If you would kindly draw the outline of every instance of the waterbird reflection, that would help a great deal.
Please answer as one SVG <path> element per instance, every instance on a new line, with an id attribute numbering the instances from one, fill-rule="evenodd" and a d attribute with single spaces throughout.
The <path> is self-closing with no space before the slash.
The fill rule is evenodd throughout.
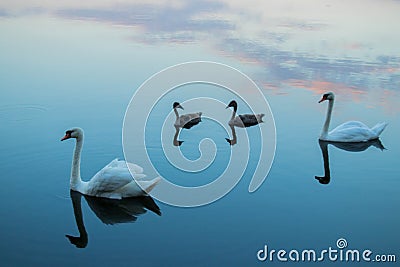
<path id="1" fill-rule="evenodd" d="M 236 144 L 237 144 L 237 139 L 235 127 L 232 125 L 230 125 L 231 130 L 232 134 L 232 139 L 226 138 L 225 138 L 228 143 L 232 146 Z"/>
<path id="2" fill-rule="evenodd" d="M 181 141 L 177 139 L 180 132 L 180 128 L 175 126 L 175 133 L 173 139 L 173 145 L 176 146 L 181 146 L 184 141 Z"/>
<path id="3" fill-rule="evenodd" d="M 90 208 L 101 221 L 105 224 L 110 225 L 135 222 L 139 216 L 145 213 L 149 210 L 161 216 L 161 212 L 158 206 L 150 196 L 145 196 L 126 198 L 120 200 L 103 198 L 94 197 L 83 195 L 81 193 L 71 190 L 70 195 L 73 207 L 76 222 L 79 233 L 79 236 L 66 235 L 71 244 L 75 245 L 78 248 L 85 248 L 88 243 L 88 235 L 84 223 L 81 205 L 81 198 L 84 197 Z"/>
<path id="4" fill-rule="evenodd" d="M 367 150 L 371 145 L 383 151 L 385 148 L 379 139 L 375 139 L 367 142 L 348 143 L 340 142 L 335 142 L 325 141 L 319 140 L 319 145 L 322 152 L 323 159 L 324 165 L 324 176 L 315 176 L 315 180 L 316 179 L 322 184 L 329 184 L 331 178 L 330 173 L 329 159 L 328 146 L 330 144 L 342 150 L 353 152 L 361 152 Z"/>

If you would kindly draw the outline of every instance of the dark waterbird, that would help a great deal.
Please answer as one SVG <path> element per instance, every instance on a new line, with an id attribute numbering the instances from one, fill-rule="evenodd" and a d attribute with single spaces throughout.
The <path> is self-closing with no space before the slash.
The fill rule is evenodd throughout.
<path id="1" fill-rule="evenodd" d="M 189 129 L 198 124 L 201 122 L 201 118 L 202 112 L 193 113 L 185 114 L 179 116 L 177 109 L 177 108 L 184 109 L 178 102 L 174 102 L 173 105 L 173 109 L 175 113 L 176 117 L 176 120 L 174 124 L 175 127 Z"/>
<path id="2" fill-rule="evenodd" d="M 228 105 L 226 108 L 233 107 L 233 112 L 231 118 L 228 123 L 231 126 L 241 127 L 242 128 L 254 126 L 264 122 L 262 119 L 265 115 L 266 114 L 247 114 L 237 115 L 236 117 L 237 109 L 237 102 L 233 99 Z"/>

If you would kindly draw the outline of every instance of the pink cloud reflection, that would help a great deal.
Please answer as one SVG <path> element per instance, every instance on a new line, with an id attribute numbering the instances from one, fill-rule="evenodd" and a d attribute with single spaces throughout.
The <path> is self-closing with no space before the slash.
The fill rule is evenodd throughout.
<path id="1" fill-rule="evenodd" d="M 351 99 L 351 101 L 355 101 L 357 102 L 361 101 L 363 97 L 367 94 L 366 92 L 356 88 L 356 87 L 351 86 L 341 83 L 336 83 L 327 81 L 319 80 L 310 80 L 312 81 L 292 79 L 286 82 L 287 85 L 291 87 L 307 89 L 317 94 L 322 94 L 328 91 L 331 91 L 345 100 Z"/>
<path id="2" fill-rule="evenodd" d="M 337 98 L 341 101 L 350 101 L 358 103 L 364 103 L 367 109 L 383 108 L 382 109 L 385 113 L 392 116 L 398 114 L 400 111 L 400 107 L 398 104 L 400 97 L 399 92 L 382 88 L 375 90 L 369 90 L 369 91 L 358 89 L 358 88 L 341 83 L 337 83 L 320 80 L 314 80 L 310 81 L 304 80 L 292 79 L 285 82 L 288 87 L 305 89 L 319 95 L 329 91 L 335 92 Z"/>

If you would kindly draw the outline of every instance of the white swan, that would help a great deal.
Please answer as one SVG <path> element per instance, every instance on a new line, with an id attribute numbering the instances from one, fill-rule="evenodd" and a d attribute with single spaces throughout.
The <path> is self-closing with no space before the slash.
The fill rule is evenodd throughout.
<path id="1" fill-rule="evenodd" d="M 324 94 L 319 102 L 320 103 L 328 99 L 329 103 L 326 118 L 322 131 L 321 135 L 319 139 L 324 141 L 341 142 L 365 142 L 371 140 L 378 139 L 380 135 L 387 125 L 385 122 L 379 123 L 372 128 L 367 127 L 366 125 L 361 122 L 357 121 L 350 121 L 342 124 L 338 126 L 334 129 L 328 133 L 335 96 L 332 92 L 329 92 Z"/>
<path id="2" fill-rule="evenodd" d="M 94 175 L 90 181 L 82 181 L 80 174 L 80 161 L 84 135 L 82 128 L 74 128 L 67 131 L 61 141 L 72 138 L 76 138 L 76 143 L 73 158 L 70 181 L 70 186 L 71 190 L 80 192 L 85 195 L 115 199 L 140 196 L 145 195 L 150 192 L 161 179 L 160 176 L 150 181 L 140 180 L 145 177 L 145 176 L 141 167 L 135 164 L 129 163 L 115 159 Z M 129 171 L 127 163 L 134 174 L 134 180 Z"/>
<path id="3" fill-rule="evenodd" d="M 233 99 L 228 105 L 226 108 L 233 107 L 233 112 L 230 121 L 228 122 L 229 126 L 234 126 L 243 128 L 252 126 L 265 122 L 261 119 L 266 115 L 264 114 L 244 114 L 236 116 L 237 108 L 237 102 Z"/>
<path id="4" fill-rule="evenodd" d="M 193 113 L 189 114 L 186 114 L 179 116 L 177 109 L 177 108 L 181 108 L 183 111 L 183 107 L 177 102 L 174 102 L 173 105 L 173 109 L 176 116 L 176 120 L 174 124 L 175 127 L 189 129 L 194 126 L 201 122 L 201 118 L 202 112 Z"/>

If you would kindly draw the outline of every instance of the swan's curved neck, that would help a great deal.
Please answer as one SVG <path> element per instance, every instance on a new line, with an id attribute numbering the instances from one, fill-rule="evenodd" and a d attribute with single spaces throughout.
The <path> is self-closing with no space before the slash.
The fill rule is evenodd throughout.
<path id="1" fill-rule="evenodd" d="M 83 143 L 83 134 L 76 139 L 76 143 L 73 156 L 73 160 L 72 164 L 70 182 L 70 187 L 72 190 L 79 191 L 78 188 L 79 186 L 82 182 L 80 174 L 80 162 L 81 154 Z"/>
<path id="2" fill-rule="evenodd" d="M 232 134 L 232 137 L 231 144 L 235 144 L 237 143 L 237 139 L 235 127 L 234 126 L 230 126 Z"/>
<path id="3" fill-rule="evenodd" d="M 177 109 L 178 108 L 174 108 L 174 112 L 176 116 L 176 119 L 179 119 L 179 115 Z"/>
<path id="4" fill-rule="evenodd" d="M 326 117 L 321 134 L 321 139 L 325 139 L 323 138 L 327 137 L 330 123 L 331 119 L 332 111 L 334 102 L 333 98 L 332 100 L 329 100 L 329 103 Z"/>
<path id="5" fill-rule="evenodd" d="M 235 105 L 234 107 L 233 105 L 233 110 L 232 114 L 231 119 L 232 120 L 235 118 L 237 110 L 237 105 Z"/>

